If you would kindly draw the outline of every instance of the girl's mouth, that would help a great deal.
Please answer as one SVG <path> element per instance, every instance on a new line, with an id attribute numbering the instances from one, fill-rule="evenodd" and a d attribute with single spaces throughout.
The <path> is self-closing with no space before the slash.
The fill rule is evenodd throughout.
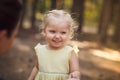
<path id="1" fill-rule="evenodd" d="M 62 41 L 54 40 L 52 41 L 55 43 L 60 43 Z"/>

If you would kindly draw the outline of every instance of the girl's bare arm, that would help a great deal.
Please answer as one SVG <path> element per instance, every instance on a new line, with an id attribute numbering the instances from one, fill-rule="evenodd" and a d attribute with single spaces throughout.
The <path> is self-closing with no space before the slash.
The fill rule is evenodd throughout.
<path id="1" fill-rule="evenodd" d="M 38 69 L 35 65 L 28 79 L 29 80 L 34 80 L 36 75 L 38 71 Z"/>
<path id="2" fill-rule="evenodd" d="M 36 64 L 33 68 L 31 73 L 28 79 L 29 80 L 34 80 L 36 75 L 37 75 L 38 71 L 38 61 L 36 59 Z M 37 57 L 36 56 L 36 58 L 37 58 Z"/>
<path id="3" fill-rule="evenodd" d="M 72 51 L 70 59 L 70 70 L 69 79 L 67 80 L 72 80 L 70 79 L 76 80 L 80 80 L 80 74 L 79 61 L 78 57 L 74 51 Z"/>

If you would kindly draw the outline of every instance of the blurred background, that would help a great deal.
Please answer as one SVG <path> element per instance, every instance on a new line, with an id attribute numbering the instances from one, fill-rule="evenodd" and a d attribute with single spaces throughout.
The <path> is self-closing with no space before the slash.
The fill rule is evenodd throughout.
<path id="1" fill-rule="evenodd" d="M 74 20 L 78 23 L 78 28 L 75 32 L 75 35 L 71 42 L 69 42 L 69 44 L 74 46 L 74 45 L 78 46 L 79 50 L 80 50 L 79 55 L 80 64 L 81 72 L 81 80 L 120 80 L 120 0 L 20 0 L 23 5 L 23 10 L 18 34 L 11 48 L 7 53 L 0 57 L 0 75 L 3 79 L 0 80 L 27 80 L 28 77 L 35 63 L 35 57 L 34 46 L 38 43 L 44 44 L 46 42 L 45 41 L 42 35 L 40 34 L 41 30 L 40 26 L 43 19 L 44 14 L 48 11 L 54 9 L 60 9 L 68 11 L 72 16 Z"/>

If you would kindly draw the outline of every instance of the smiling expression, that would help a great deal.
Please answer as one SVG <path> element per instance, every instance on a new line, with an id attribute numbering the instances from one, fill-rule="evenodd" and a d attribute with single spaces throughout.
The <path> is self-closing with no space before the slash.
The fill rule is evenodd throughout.
<path id="1" fill-rule="evenodd" d="M 59 49 L 63 47 L 67 42 L 69 38 L 69 34 L 70 30 L 69 32 L 69 27 L 66 22 L 65 22 L 61 20 L 56 20 L 58 21 L 51 20 L 53 21 L 49 21 L 49 22 L 44 30 L 46 40 L 48 43 L 48 47 L 51 49 Z"/>

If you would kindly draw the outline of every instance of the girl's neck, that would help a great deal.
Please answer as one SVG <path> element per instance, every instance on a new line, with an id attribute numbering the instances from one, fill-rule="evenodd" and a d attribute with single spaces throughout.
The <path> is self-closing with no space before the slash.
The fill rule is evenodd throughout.
<path id="1" fill-rule="evenodd" d="M 48 45 L 46 45 L 46 48 L 50 50 L 59 50 L 63 48 L 64 48 L 65 45 L 61 47 L 52 47 Z"/>

